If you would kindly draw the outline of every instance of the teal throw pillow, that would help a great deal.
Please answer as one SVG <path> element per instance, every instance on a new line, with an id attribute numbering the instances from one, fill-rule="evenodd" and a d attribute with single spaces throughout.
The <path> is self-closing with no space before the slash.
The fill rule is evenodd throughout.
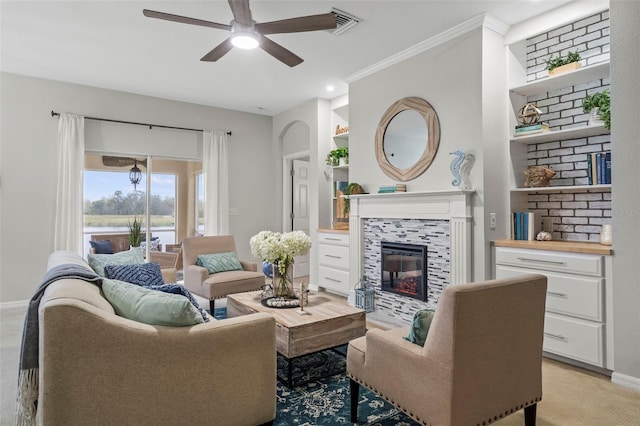
<path id="1" fill-rule="evenodd" d="M 88 262 L 92 269 L 99 275 L 103 277 L 107 275 L 104 270 L 105 265 L 122 265 L 141 264 L 145 263 L 142 252 L 139 248 L 133 248 L 128 251 L 124 251 L 113 254 L 88 254 Z"/>
<path id="2" fill-rule="evenodd" d="M 435 311 L 430 309 L 426 309 L 415 312 L 412 323 L 408 335 L 403 337 L 405 339 L 415 344 L 422 346 L 424 346 L 427 336 Z"/>
<path id="3" fill-rule="evenodd" d="M 152 325 L 175 326 L 188 326 L 203 323 L 204 319 L 200 312 L 194 306 L 186 296 L 168 293 L 143 287 L 122 281 L 104 278 L 102 288 L 105 297 L 111 304 L 118 315 L 132 320 Z"/>
<path id="4" fill-rule="evenodd" d="M 199 255 L 197 258 L 196 264 L 207 269 L 210 274 L 227 271 L 243 270 L 242 266 L 237 258 L 236 254 L 233 252 L 226 252 L 224 253 L 220 253 Z"/>

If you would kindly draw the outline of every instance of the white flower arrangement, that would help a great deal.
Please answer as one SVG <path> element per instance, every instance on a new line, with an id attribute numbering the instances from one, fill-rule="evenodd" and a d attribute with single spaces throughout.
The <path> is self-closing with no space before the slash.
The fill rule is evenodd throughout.
<path id="1" fill-rule="evenodd" d="M 287 267 L 292 263 L 294 257 L 308 253 L 311 246 L 311 238 L 302 231 L 295 231 L 283 233 L 268 231 L 262 231 L 250 238 L 250 245 L 253 257 L 270 263 L 277 266 L 281 274 L 284 275 Z"/>

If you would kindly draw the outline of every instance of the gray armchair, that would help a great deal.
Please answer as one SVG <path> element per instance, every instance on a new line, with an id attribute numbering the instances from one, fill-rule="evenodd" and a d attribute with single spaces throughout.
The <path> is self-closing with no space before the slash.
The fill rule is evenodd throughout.
<path id="1" fill-rule="evenodd" d="M 440 298 L 424 347 L 415 344 L 403 339 L 408 333 L 408 327 L 384 331 L 376 329 L 369 330 L 366 335 L 350 342 L 347 357 L 347 370 L 351 384 L 351 422 L 357 422 L 357 408 L 359 385 L 364 385 L 402 410 L 421 424 L 440 425 L 480 425 L 489 424 L 524 408 L 526 426 L 535 425 L 537 403 L 542 397 L 542 345 L 547 278 L 541 275 L 522 275 L 514 278 L 448 286 Z"/>
<path id="2" fill-rule="evenodd" d="M 257 272 L 257 264 L 252 262 L 240 261 L 243 270 L 228 271 L 209 274 L 208 270 L 196 264 L 198 255 L 231 252 L 236 252 L 234 237 L 230 235 L 223 236 L 209 236 L 185 238 L 182 243 L 184 284 L 191 292 L 210 301 L 210 311 L 213 316 L 216 299 L 223 298 L 229 294 L 260 290 L 265 285 L 265 277 L 261 272 Z"/>

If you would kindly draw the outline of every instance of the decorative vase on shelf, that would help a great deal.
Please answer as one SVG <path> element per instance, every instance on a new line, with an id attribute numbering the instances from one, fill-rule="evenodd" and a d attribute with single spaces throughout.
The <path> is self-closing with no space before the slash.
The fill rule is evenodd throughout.
<path id="1" fill-rule="evenodd" d="M 600 237 L 600 244 L 607 245 L 612 245 L 612 226 L 609 224 L 603 224 L 601 228 Z"/>
<path id="2" fill-rule="evenodd" d="M 599 107 L 593 107 L 591 111 L 589 119 L 588 125 L 592 126 L 595 125 L 602 125 L 605 123 L 604 122 L 601 118 L 599 111 Z"/>

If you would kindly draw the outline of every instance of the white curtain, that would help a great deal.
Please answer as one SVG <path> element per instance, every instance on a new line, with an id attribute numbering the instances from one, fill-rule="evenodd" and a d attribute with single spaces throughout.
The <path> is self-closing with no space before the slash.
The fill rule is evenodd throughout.
<path id="1" fill-rule="evenodd" d="M 56 206 L 54 230 L 54 250 L 67 250 L 83 255 L 83 181 L 84 159 L 84 117 L 74 114 L 62 113 L 59 118 L 58 135 L 58 160 Z"/>
<path id="2" fill-rule="evenodd" d="M 228 139 L 226 131 L 203 131 L 203 158 L 204 190 L 205 206 L 204 210 L 205 228 L 205 235 L 225 235 L 229 233 L 229 227 L 228 208 L 229 202 L 228 179 Z"/>

